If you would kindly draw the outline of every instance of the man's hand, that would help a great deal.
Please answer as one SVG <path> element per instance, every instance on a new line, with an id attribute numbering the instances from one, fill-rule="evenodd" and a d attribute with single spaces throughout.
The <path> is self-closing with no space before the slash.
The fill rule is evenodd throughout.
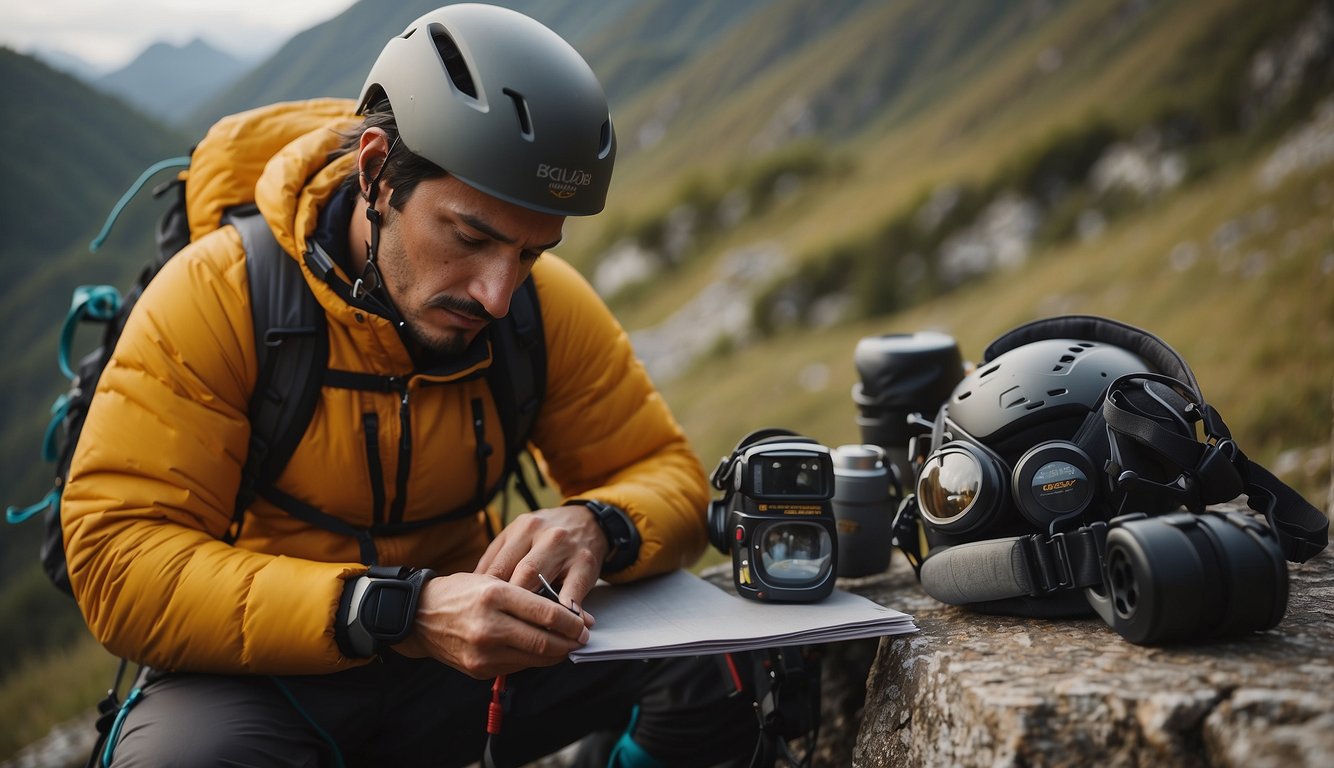
<path id="1" fill-rule="evenodd" d="M 432 657 L 477 679 L 485 679 L 531 667 L 550 666 L 565 660 L 570 652 L 586 644 L 591 619 L 532 591 L 484 574 L 457 573 L 435 578 L 425 584 L 420 597 L 413 633 L 394 649 L 405 656 Z"/>
<path id="2" fill-rule="evenodd" d="M 595 619 L 581 608 L 582 601 L 597 580 L 609 546 L 593 515 L 582 504 L 524 514 L 507 526 L 490 545 L 472 574 L 458 573 L 429 580 L 421 593 L 414 632 L 394 649 L 407 656 L 430 656 L 480 680 L 530 667 L 549 666 L 565 660 L 570 652 L 584 645 Z M 560 587 L 559 601 L 553 601 L 534 592 L 541 585 L 539 574 Z"/>
<path id="3" fill-rule="evenodd" d="M 584 505 L 572 505 L 521 515 L 502 530 L 479 561 L 474 573 L 490 575 L 530 590 L 539 587 L 538 573 L 560 588 L 560 603 L 577 610 L 598 579 L 609 545 L 593 514 Z"/>

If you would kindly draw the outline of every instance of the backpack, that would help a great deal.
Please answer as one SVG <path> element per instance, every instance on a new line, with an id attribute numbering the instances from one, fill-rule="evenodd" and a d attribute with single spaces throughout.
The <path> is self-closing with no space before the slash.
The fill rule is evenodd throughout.
<path id="1" fill-rule="evenodd" d="M 531 276 L 513 298 L 509 315 L 493 323 L 490 330 L 494 361 L 486 376 L 500 418 L 507 452 L 500 482 L 460 509 L 405 526 L 361 530 L 285 496 L 274 485 L 303 436 L 330 373 L 324 311 L 311 292 L 299 264 L 283 251 L 254 203 L 243 200 L 222 210 L 219 224 L 237 227 L 244 245 L 259 371 L 249 406 L 251 435 L 230 528 L 223 540 L 232 543 L 239 537 L 246 509 L 260 495 L 307 523 L 355 537 L 361 542 L 363 560 L 375 565 L 371 535 L 460 517 L 486 505 L 515 478 L 515 489 L 532 510 L 539 506 L 519 465 L 545 392 L 546 356 L 540 310 Z M 26 508 L 7 507 L 6 520 L 15 525 L 42 513 L 45 527 L 39 555 L 43 569 L 56 588 L 71 595 L 60 516 L 60 499 L 78 440 L 101 374 L 141 293 L 169 260 L 192 240 L 185 193 L 189 170 L 153 191 L 155 197 L 169 196 L 171 202 L 159 219 L 156 235 L 157 254 L 139 273 L 123 297 L 113 285 L 78 286 L 61 330 L 58 354 L 60 368 L 71 383 L 68 391 L 56 399 L 43 441 L 43 458 L 55 464 L 55 484 L 45 497 Z M 169 168 L 190 168 L 192 157 L 164 160 L 147 169 L 116 205 L 89 250 L 99 248 L 121 210 L 154 174 Z M 75 330 L 85 321 L 102 325 L 101 343 L 72 367 L 68 359 Z M 243 123 L 261 111 L 224 118 L 218 125 Z M 342 385 L 378 389 L 379 381 L 361 381 Z M 227 130 L 224 142 L 246 132 Z M 298 103 L 278 108 L 301 108 Z"/>

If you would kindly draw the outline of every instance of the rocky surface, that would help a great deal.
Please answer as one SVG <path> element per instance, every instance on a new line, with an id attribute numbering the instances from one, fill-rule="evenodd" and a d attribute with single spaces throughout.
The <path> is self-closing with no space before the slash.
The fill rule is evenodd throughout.
<path id="1" fill-rule="evenodd" d="M 1304 565 L 1291 565 L 1288 613 L 1276 629 L 1225 642 L 1158 648 L 1134 646 L 1097 619 L 1053 621 L 987 616 L 933 602 L 917 589 L 909 568 L 898 559 L 886 575 L 852 586 L 856 591 L 915 616 L 920 633 L 882 641 L 867 680 L 865 706 L 850 764 L 861 766 L 934 765 L 1042 765 L 1327 766 L 1334 762 L 1334 558 L 1328 551 Z"/>
<path id="2" fill-rule="evenodd" d="M 30 745 L 8 760 L 0 762 L 0 768 L 80 768 L 86 765 L 93 747 L 96 735 L 94 722 L 95 716 L 91 713 L 53 727 L 46 737 Z"/>
<path id="3" fill-rule="evenodd" d="M 1327 551 L 1305 564 L 1289 564 L 1290 594 L 1286 616 L 1275 629 L 1227 641 L 1153 648 L 1132 645 L 1099 619 L 1046 620 L 982 615 L 934 601 L 920 590 L 909 566 L 897 554 L 885 575 L 841 580 L 839 586 L 914 616 L 919 633 L 825 647 L 822 727 L 812 766 L 1145 766 L 1334 766 L 1334 555 Z M 703 574 L 719 586 L 728 586 L 731 570 L 724 566 Z"/>

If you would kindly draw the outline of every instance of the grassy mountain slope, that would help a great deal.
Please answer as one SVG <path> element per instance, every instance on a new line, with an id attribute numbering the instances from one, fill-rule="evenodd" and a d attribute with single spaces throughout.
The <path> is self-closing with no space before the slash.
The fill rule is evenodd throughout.
<path id="1" fill-rule="evenodd" d="M 1103 212 L 1112 222 L 1100 238 L 1084 243 L 1068 232 L 1035 246 L 1027 264 L 1018 272 L 995 274 L 912 309 L 818 332 L 796 328 L 735 354 L 719 353 L 665 388 L 708 462 L 761 417 L 839 442 L 856 438 L 850 397 L 851 351 L 860 334 L 937 327 L 953 332 L 975 358 L 989 338 L 1031 317 L 1064 312 L 1100 312 L 1156 331 L 1184 353 L 1247 447 L 1263 460 L 1329 442 L 1331 381 L 1329 241 L 1318 225 L 1329 205 L 1326 172 L 1270 191 L 1255 176 L 1280 137 L 1297 129 L 1294 112 L 1313 115 L 1320 90 L 1331 92 L 1328 62 L 1313 77 L 1316 90 L 1266 114 L 1247 78 L 1264 44 L 1278 44 L 1319 5 L 1274 3 L 1265 15 L 1237 2 L 1132 4 L 1104 3 L 1051 4 L 1044 14 L 987 16 L 983 3 L 951 8 L 951 19 L 936 18 L 931 4 L 866 8 L 811 44 L 810 55 L 755 76 L 743 91 L 678 114 L 660 146 L 628 158 L 617 181 L 649 194 L 621 194 L 620 208 L 589 228 L 569 256 L 591 265 L 618 219 L 657 217 L 690 200 L 696 186 L 742 177 L 755 129 L 777 110 L 778 95 L 800 83 L 810 105 L 834 82 L 852 82 L 880 41 L 901 39 L 918 53 L 886 67 L 921 65 L 895 89 L 881 89 L 879 110 L 849 140 L 826 142 L 824 153 L 846 159 L 845 171 L 812 181 L 792 200 L 729 231 L 649 291 L 633 292 L 613 305 L 631 328 L 653 325 L 671 315 L 714 277 L 719 252 L 775 240 L 799 262 L 829 259 L 843 243 L 884 261 L 898 258 L 888 224 L 912 216 L 935 189 L 971 184 L 983 189 L 1042 185 L 1039 171 L 1072 136 L 1101 135 L 1100 149 L 1147 134 L 1159 135 L 1183 157 L 1187 178 L 1178 189 L 1133 204 L 1098 198 L 1082 187 L 1054 193 L 1049 218 L 1084 207 Z M 848 122 L 836 99 L 809 119 L 835 140 Z M 713 57 L 703 56 L 683 78 L 660 83 L 662 94 L 711 78 Z M 822 365 L 831 377 L 826 389 L 807 393 L 797 386 L 797 373 Z M 690 168 L 699 178 L 689 184 L 648 185 L 672 166 Z M 1193 266 L 1179 273 L 1166 266 L 1172 253 L 1195 253 Z M 724 406 L 746 396 L 765 404 L 762 414 Z M 1327 467 L 1302 487 L 1306 494 L 1323 496 Z M 1230 232 L 1254 229 L 1244 243 L 1217 249 Z M 653 111 L 641 100 L 622 127 Z M 904 24 L 931 34 L 899 36 Z M 871 290 L 895 291 L 892 279 Z M 734 46 L 721 45 L 718 56 L 734 54 Z"/>
<path id="2" fill-rule="evenodd" d="M 0 96 L 8 106 L 0 137 L 15 150 L 0 157 L 0 171 L 6 179 L 24 181 L 0 187 L 0 216 L 4 217 L 6 236 L 0 240 L 0 265 L 8 270 L 36 255 L 62 251 L 77 242 L 84 245 L 96 230 L 89 231 L 92 221 L 104 215 L 126 184 L 165 151 L 179 152 L 183 143 L 169 130 L 130 113 L 122 103 L 97 92 L 31 58 L 0 47 Z"/>
<path id="3" fill-rule="evenodd" d="M 22 505 L 34 502 L 52 486 L 51 467 L 40 459 L 40 448 L 51 402 L 68 387 L 56 366 L 57 338 L 75 285 L 103 283 L 124 286 L 152 252 L 156 206 L 147 194 L 127 208 L 113 235 L 97 254 L 89 254 L 87 245 L 122 192 L 153 161 L 188 150 L 188 141 L 114 100 L 31 59 L 0 49 L 0 98 L 14 106 L 0 130 L 0 139 L 11 149 L 0 162 L 5 178 L 22 181 L 0 189 L 0 218 L 6 236 L 0 242 L 0 264 L 13 278 L 0 287 L 0 344 L 6 364 L 0 369 L 0 392 L 4 392 L 0 422 L 0 503 Z M 37 522 L 0 528 L 0 646 L 6 649 L 0 668 L 6 692 L 13 671 L 52 651 L 65 660 L 62 649 L 87 633 L 73 601 L 56 594 L 36 565 L 40 526 Z M 22 742 L 16 740 L 27 717 L 50 718 L 46 699 L 25 697 L 10 713 L 26 712 L 0 727 L 0 755 L 7 755 Z M 96 682 L 54 709 L 60 718 L 88 705 L 110 678 L 100 671 Z M 76 341 L 76 356 L 93 341 L 87 332 Z M 51 687 L 49 675 L 43 694 L 58 700 L 63 694 Z"/>
<path id="4" fill-rule="evenodd" d="M 36 456 L 48 405 L 64 387 L 55 364 L 56 336 L 76 285 L 92 283 L 124 284 L 152 252 L 155 206 L 150 198 L 129 205 L 113 236 L 100 252 L 91 255 L 86 247 L 123 191 L 151 162 L 188 150 L 188 141 L 75 80 L 26 57 L 0 49 L 0 90 L 6 103 L 23 105 L 0 129 L 0 141 L 23 150 L 5 153 L 0 169 L 6 178 L 24 181 L 0 189 L 0 203 L 6 236 L 0 242 L 0 267 L 22 278 L 0 285 L 0 344 L 6 352 L 6 364 L 0 371 L 0 390 L 7 394 L 0 412 L 0 466 L 0 495 L 6 503 L 34 500 L 50 486 L 50 474 Z M 14 559 L 6 557 L 0 573 L 8 572 Z M 10 538 L 0 539 L 0 552 Z"/>

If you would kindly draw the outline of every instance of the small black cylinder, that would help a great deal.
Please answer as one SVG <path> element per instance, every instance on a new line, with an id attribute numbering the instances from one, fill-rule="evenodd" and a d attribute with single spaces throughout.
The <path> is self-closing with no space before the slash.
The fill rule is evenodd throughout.
<path id="1" fill-rule="evenodd" d="M 892 334 L 864 337 L 857 344 L 854 353 L 854 363 L 861 380 L 852 387 L 852 398 L 858 409 L 857 421 L 863 442 L 883 447 L 905 486 L 911 485 L 913 479 L 907 460 L 908 439 L 926 430 L 907 421 L 910 414 L 917 413 L 929 420 L 934 418 L 939 408 L 949 397 L 964 375 L 962 357 L 955 339 L 947 334 L 927 331 L 908 334 Z"/>

